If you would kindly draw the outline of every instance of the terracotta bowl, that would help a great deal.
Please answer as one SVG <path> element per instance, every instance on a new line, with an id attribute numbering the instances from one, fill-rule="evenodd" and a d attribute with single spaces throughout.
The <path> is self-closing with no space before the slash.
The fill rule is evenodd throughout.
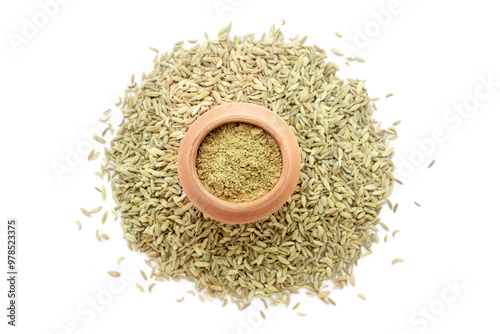
<path id="1" fill-rule="evenodd" d="M 231 224 L 242 224 L 256 221 L 266 217 L 278 210 L 292 194 L 297 185 L 301 167 L 300 152 L 298 143 L 293 132 L 289 126 L 281 117 L 265 108 L 257 105 L 246 103 L 232 103 L 216 107 L 199 117 L 190 127 L 181 142 L 178 157 L 178 172 L 181 185 L 189 200 L 201 211 L 215 220 Z M 210 193 L 204 186 L 198 176 L 196 165 L 196 160 L 198 149 L 203 140 L 211 131 L 220 126 L 232 122 L 248 123 L 261 128 L 271 135 L 277 143 L 282 155 L 282 170 L 278 181 L 268 193 L 257 199 L 249 202 L 229 202 L 221 199 Z"/>

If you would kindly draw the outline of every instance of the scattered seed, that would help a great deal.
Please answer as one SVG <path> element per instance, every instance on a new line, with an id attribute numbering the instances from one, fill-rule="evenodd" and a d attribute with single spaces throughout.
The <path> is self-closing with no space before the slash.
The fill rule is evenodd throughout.
<path id="1" fill-rule="evenodd" d="M 416 201 L 414 202 L 418 207 L 422 206 L 417 202 Z"/>
<path id="2" fill-rule="evenodd" d="M 307 315 L 305 314 L 300 312 L 296 312 L 297 315 L 303 317 Z"/>
<path id="3" fill-rule="evenodd" d="M 260 313 L 263 319 L 264 319 L 265 321 L 266 317 L 263 311 L 261 310 L 260 309 Z"/>
<path id="4" fill-rule="evenodd" d="M 150 286 L 148 287 L 148 291 L 151 293 L 152 292 L 152 288 L 157 284 L 155 283 L 154 283 L 150 284 Z"/>
<path id="5" fill-rule="evenodd" d="M 99 231 L 97 228 L 96 232 L 96 236 L 99 241 L 102 241 L 101 234 L 100 236 Z"/>
<path id="6" fill-rule="evenodd" d="M 266 309 L 268 308 L 268 305 L 265 299 L 261 299 L 261 300 L 263 303 Z"/>
<path id="7" fill-rule="evenodd" d="M 111 115 L 109 113 L 104 117 L 99 119 L 99 121 L 104 122 L 108 121 L 109 120 Z"/>
<path id="8" fill-rule="evenodd" d="M 359 293 L 358 296 L 360 298 L 365 301 L 366 301 L 366 297 L 362 294 Z"/>
<path id="9" fill-rule="evenodd" d="M 110 239 L 108 235 L 104 233 L 101 233 L 101 238 L 105 240 L 109 240 Z"/>
<path id="10" fill-rule="evenodd" d="M 176 300 L 178 302 L 182 302 L 184 300 L 184 296 L 182 297 L 181 298 Z"/>
<path id="11" fill-rule="evenodd" d="M 386 95 L 386 99 L 394 95 L 392 94 L 394 93 L 390 93 Z"/>
<path id="12" fill-rule="evenodd" d="M 86 216 L 91 217 L 91 215 L 86 209 L 82 208 L 81 209 L 81 210 Z"/>
<path id="13" fill-rule="evenodd" d="M 392 234 L 392 235 L 394 239 L 395 235 L 400 231 L 398 230 L 394 230 Z"/>
<path id="14" fill-rule="evenodd" d="M 144 293 L 146 291 L 144 289 L 140 284 L 136 283 L 136 285 L 140 291 Z"/>
<path id="15" fill-rule="evenodd" d="M 300 303 L 299 301 L 296 305 L 295 303 L 295 306 L 291 309 L 294 310 L 295 310 L 299 307 Z"/>
<path id="16" fill-rule="evenodd" d="M 430 164 L 429 164 L 427 168 L 429 168 L 433 166 L 435 162 L 435 158 L 434 160 L 432 160 Z"/>
<path id="17" fill-rule="evenodd" d="M 109 212 L 105 211 L 102 216 L 101 220 L 102 224 L 104 224 L 107 218 L 107 213 Z"/>
<path id="18" fill-rule="evenodd" d="M 90 210 L 90 213 L 95 213 L 101 210 L 102 208 L 102 206 L 98 206 L 100 207 L 92 208 L 94 209 Z"/>
<path id="19" fill-rule="evenodd" d="M 393 212 L 396 213 L 396 212 L 398 208 L 398 204 L 397 202 L 394 206 Z"/>
<path id="20" fill-rule="evenodd" d="M 76 223 L 78 226 L 78 231 L 80 231 L 82 227 L 81 224 L 81 222 L 77 220 L 76 219 Z"/>
<path id="21" fill-rule="evenodd" d="M 117 260 L 117 264 L 120 264 L 122 260 L 123 261 L 125 258 L 126 257 L 121 257 Z"/>
<path id="22" fill-rule="evenodd" d="M 109 271 L 108 274 L 115 277 L 120 277 L 121 275 L 119 272 L 115 271 Z"/>
<path id="23" fill-rule="evenodd" d="M 392 265 L 393 265 L 400 262 L 404 262 L 405 261 L 401 258 L 396 258 L 392 261 Z"/>
<path id="24" fill-rule="evenodd" d="M 93 139 L 97 141 L 98 142 L 103 144 L 106 143 L 106 140 L 99 136 L 95 135 L 93 135 Z"/>
<path id="25" fill-rule="evenodd" d="M 330 293 L 330 291 L 324 291 L 318 294 L 318 298 L 322 299 L 327 297 Z M 350 277 L 355 277 L 351 275 Z M 353 283 L 352 285 L 354 285 Z"/>
<path id="26" fill-rule="evenodd" d="M 205 302 L 205 298 L 201 295 L 198 295 L 199 298 L 201 302 Z"/>
<path id="27" fill-rule="evenodd" d="M 338 50 L 333 48 L 331 50 L 333 54 L 341 57 L 345 55 L 344 54 Z"/>
<path id="28" fill-rule="evenodd" d="M 336 32 L 336 36 L 340 38 L 343 36 L 337 31 Z"/>
<path id="29" fill-rule="evenodd" d="M 394 121 L 393 126 L 396 126 L 400 124 L 401 122 L 401 120 L 399 120 L 395 122 Z"/>
<path id="30" fill-rule="evenodd" d="M 94 154 L 94 150 L 91 150 L 88 155 L 88 160 L 89 162 L 92 158 Z"/>
<path id="31" fill-rule="evenodd" d="M 141 274 L 145 281 L 146 280 L 147 282 L 147 277 L 144 271 L 142 270 L 140 270 Z"/>

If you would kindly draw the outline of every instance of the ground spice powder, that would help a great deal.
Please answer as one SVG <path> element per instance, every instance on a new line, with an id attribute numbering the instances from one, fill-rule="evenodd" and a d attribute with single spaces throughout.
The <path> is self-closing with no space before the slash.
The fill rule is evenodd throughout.
<path id="1" fill-rule="evenodd" d="M 247 202 L 257 199 L 270 191 L 279 178 L 282 168 L 281 153 L 275 140 L 266 132 L 260 128 L 246 123 L 228 123 L 217 128 L 207 135 L 199 147 L 196 162 L 198 174 L 203 185 L 214 195 L 224 200 L 232 202 Z"/>

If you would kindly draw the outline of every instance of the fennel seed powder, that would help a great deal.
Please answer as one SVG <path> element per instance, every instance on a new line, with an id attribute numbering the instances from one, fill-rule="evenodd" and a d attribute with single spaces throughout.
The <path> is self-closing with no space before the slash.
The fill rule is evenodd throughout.
<path id="1" fill-rule="evenodd" d="M 210 193 L 226 201 L 233 202 L 246 202 L 258 199 L 270 191 L 278 180 L 282 169 L 281 153 L 275 140 L 263 129 L 247 123 L 229 123 L 216 128 L 208 134 L 199 147 L 196 162 L 197 170 L 200 180 Z"/>

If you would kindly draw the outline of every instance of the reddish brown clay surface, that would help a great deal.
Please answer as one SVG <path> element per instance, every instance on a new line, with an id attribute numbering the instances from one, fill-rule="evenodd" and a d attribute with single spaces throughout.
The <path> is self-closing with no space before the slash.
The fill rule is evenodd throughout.
<path id="1" fill-rule="evenodd" d="M 292 130 L 281 117 L 265 108 L 257 105 L 246 103 L 232 103 L 216 107 L 202 115 L 192 124 L 181 142 L 178 158 L 178 171 L 180 182 L 186 195 L 195 206 L 211 218 L 223 222 L 233 224 L 243 224 L 259 220 L 271 214 L 280 208 L 292 194 L 297 185 L 301 166 L 299 145 Z M 198 149 L 205 136 L 214 129 L 224 124 L 233 122 L 239 122 L 251 124 L 260 127 L 271 135 L 279 146 L 282 156 L 282 169 L 280 177 L 272 189 L 265 195 L 253 201 L 236 203 L 224 201 L 209 192 L 203 185 L 198 176 L 195 163 Z"/>

